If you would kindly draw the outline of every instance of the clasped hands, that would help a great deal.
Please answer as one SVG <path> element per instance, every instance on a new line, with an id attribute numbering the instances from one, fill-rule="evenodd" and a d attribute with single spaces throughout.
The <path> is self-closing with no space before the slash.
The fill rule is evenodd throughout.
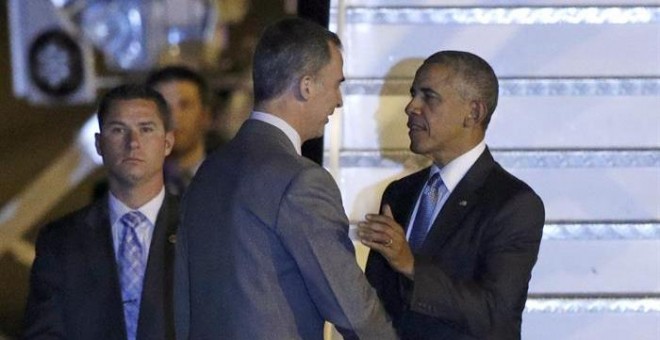
<path id="1" fill-rule="evenodd" d="M 382 214 L 366 214 L 365 220 L 358 223 L 357 235 L 362 243 L 373 251 L 380 253 L 389 263 L 392 268 L 412 280 L 414 272 L 414 257 L 407 241 L 403 227 L 395 221 L 389 205 L 383 205 Z"/>

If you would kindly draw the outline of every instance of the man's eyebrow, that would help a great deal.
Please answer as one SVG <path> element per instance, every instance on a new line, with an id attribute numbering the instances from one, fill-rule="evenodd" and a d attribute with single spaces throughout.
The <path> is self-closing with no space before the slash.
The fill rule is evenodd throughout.
<path id="1" fill-rule="evenodd" d="M 424 95 L 429 95 L 440 96 L 440 94 L 431 88 L 429 87 L 425 87 L 417 88 L 413 86 L 411 86 L 410 89 L 410 93 L 416 92 L 420 92 L 426 94 Z"/>
<path id="2" fill-rule="evenodd" d="M 109 121 L 104 123 L 105 126 L 127 126 L 130 125 L 126 123 L 121 121 Z M 154 121 L 144 121 L 142 122 L 138 122 L 137 126 L 156 126 L 158 122 Z"/>
<path id="3" fill-rule="evenodd" d="M 431 88 L 427 87 L 422 87 L 424 88 L 420 88 L 420 91 L 426 94 L 440 95 L 436 91 Z"/>

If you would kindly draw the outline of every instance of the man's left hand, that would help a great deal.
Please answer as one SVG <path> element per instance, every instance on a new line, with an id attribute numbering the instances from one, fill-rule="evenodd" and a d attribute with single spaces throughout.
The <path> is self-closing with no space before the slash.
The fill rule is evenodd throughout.
<path id="1" fill-rule="evenodd" d="M 394 220 L 391 210 L 389 205 L 383 205 L 382 214 L 367 214 L 364 221 L 358 222 L 358 236 L 363 244 L 372 250 L 378 252 L 386 258 L 392 268 L 412 280 L 414 272 L 414 258 L 411 250 L 406 240 L 405 233 L 403 227 Z"/>

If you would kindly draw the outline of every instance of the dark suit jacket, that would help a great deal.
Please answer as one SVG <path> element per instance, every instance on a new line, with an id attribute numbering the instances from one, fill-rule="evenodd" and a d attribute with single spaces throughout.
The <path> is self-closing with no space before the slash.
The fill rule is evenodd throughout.
<path id="1" fill-rule="evenodd" d="M 249 119 L 230 143 L 208 157 L 199 169 L 185 195 L 182 213 L 182 224 L 178 232 L 175 291 L 177 339 L 244 339 L 249 340 L 272 339 L 322 339 L 325 319 L 333 323 L 347 339 L 394 339 L 395 333 L 375 292 L 366 280 L 356 262 L 353 245 L 348 236 L 348 220 L 343 210 L 337 185 L 325 169 L 296 153 L 293 145 L 283 132 L 270 124 Z"/>
<path id="2" fill-rule="evenodd" d="M 394 272 L 380 254 L 371 251 L 366 268 L 366 275 L 377 291 L 403 339 L 520 339 L 521 314 L 525 304 L 531 272 L 537 258 L 544 221 L 544 204 L 530 187 L 501 168 L 486 149 L 458 184 L 442 208 L 415 259 L 414 282 Z M 418 196 L 428 177 L 430 167 L 389 184 L 383 196 L 383 203 L 390 204 L 396 222 L 407 228 Z"/>
<path id="3" fill-rule="evenodd" d="M 36 247 L 36 257 L 32 268 L 30 289 L 26 313 L 24 339 L 113 339 L 122 340 L 126 339 L 121 293 L 109 219 L 107 195 L 90 205 L 49 224 L 41 230 Z M 176 197 L 167 194 L 158 215 L 154 231 L 144 280 L 137 339 L 174 339 L 172 288 L 173 284 L 174 236 L 178 222 L 178 201 Z"/>

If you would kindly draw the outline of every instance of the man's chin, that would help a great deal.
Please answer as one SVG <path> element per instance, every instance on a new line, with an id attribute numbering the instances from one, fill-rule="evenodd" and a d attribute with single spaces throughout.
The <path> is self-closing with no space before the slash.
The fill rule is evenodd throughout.
<path id="1" fill-rule="evenodd" d="M 118 180 L 119 183 L 123 186 L 129 187 L 136 186 L 142 182 L 145 176 L 141 173 L 133 172 L 129 173 L 125 173 L 119 174 L 115 176 Z"/>
<path id="2" fill-rule="evenodd" d="M 412 152 L 419 155 L 425 155 L 426 153 L 418 144 L 411 142 L 409 148 L 411 151 Z"/>

